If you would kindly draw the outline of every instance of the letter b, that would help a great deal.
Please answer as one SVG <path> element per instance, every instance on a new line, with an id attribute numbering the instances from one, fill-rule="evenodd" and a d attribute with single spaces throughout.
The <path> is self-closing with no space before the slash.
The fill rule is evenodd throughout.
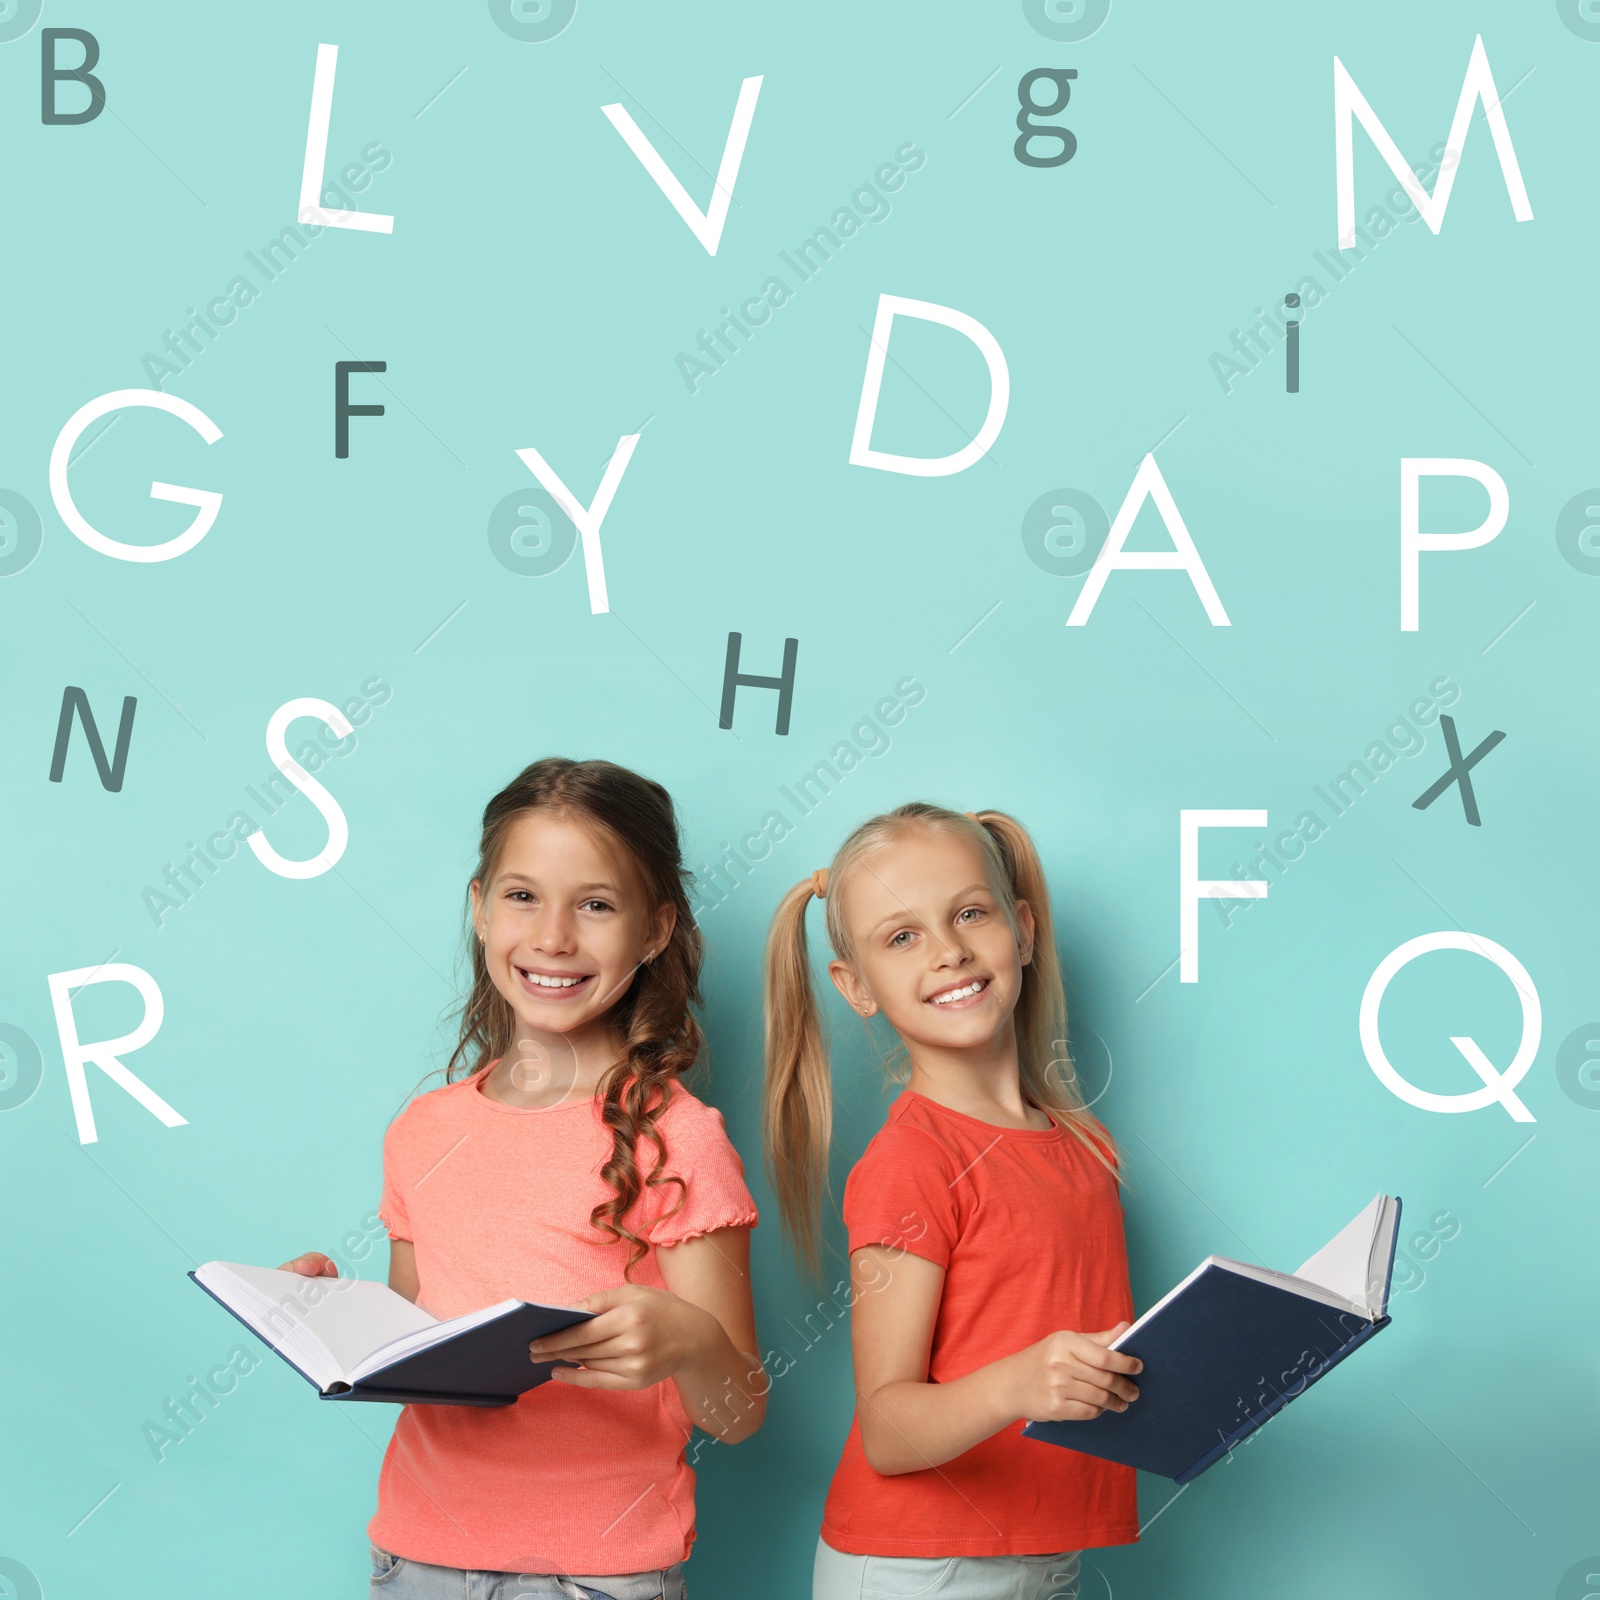
<path id="1" fill-rule="evenodd" d="M 99 62 L 100 50 L 95 36 L 85 30 L 74 28 L 45 28 L 41 34 L 41 117 L 44 125 L 73 125 L 87 123 L 98 117 L 105 107 L 104 83 L 90 70 Z M 80 111 L 63 113 L 55 108 L 55 84 L 64 78 L 79 81 L 89 90 L 89 105 Z M 77 67 L 63 68 L 56 65 L 56 41 L 63 38 L 73 39 L 82 45 L 85 57 Z"/>

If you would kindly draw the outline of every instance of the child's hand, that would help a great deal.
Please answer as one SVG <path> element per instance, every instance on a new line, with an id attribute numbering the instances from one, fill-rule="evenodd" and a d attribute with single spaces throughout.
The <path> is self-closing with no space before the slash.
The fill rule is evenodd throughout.
<path id="1" fill-rule="evenodd" d="M 578 1387 L 633 1390 L 648 1387 L 701 1363 L 727 1341 L 720 1324 L 710 1313 L 662 1289 L 626 1284 L 580 1300 L 575 1308 L 597 1313 L 592 1320 L 533 1341 L 529 1346 L 530 1359 L 539 1362 L 558 1360 L 582 1363 L 582 1369 L 558 1366 L 551 1375 L 555 1381 Z"/>
<path id="2" fill-rule="evenodd" d="M 1006 1359 L 1014 1368 L 1014 1407 L 1018 1415 L 1029 1420 L 1091 1420 L 1107 1409 L 1123 1411 L 1138 1397 L 1138 1387 L 1121 1374 L 1141 1372 L 1142 1361 L 1107 1346 L 1132 1324 L 1125 1321 L 1106 1331 L 1095 1333 L 1060 1331 Z"/>
<path id="3" fill-rule="evenodd" d="M 305 1276 L 316 1277 L 338 1277 L 338 1269 L 336 1263 L 326 1255 L 316 1252 L 308 1252 L 280 1265 L 278 1270 L 293 1271 Z"/>

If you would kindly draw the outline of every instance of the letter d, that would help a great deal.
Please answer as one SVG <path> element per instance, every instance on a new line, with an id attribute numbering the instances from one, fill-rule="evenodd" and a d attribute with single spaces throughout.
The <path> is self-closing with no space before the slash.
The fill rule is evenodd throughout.
<path id="1" fill-rule="evenodd" d="M 852 464 L 921 477 L 948 476 L 964 470 L 988 452 L 1001 430 L 1009 403 L 1009 372 L 997 339 L 981 324 L 963 312 L 933 303 L 880 293 L 849 460 Z M 989 369 L 991 392 L 987 414 L 976 436 L 960 450 L 942 457 L 918 458 L 873 450 L 870 442 L 883 376 L 893 318 L 898 314 L 938 323 L 961 333 L 977 346 Z"/>

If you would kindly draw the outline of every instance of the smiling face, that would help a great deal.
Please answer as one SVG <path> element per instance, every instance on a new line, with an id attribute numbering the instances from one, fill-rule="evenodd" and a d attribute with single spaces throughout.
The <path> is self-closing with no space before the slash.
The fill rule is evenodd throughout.
<path id="1" fill-rule="evenodd" d="M 628 853 L 598 827 L 571 814 L 529 810 L 508 823 L 498 862 L 489 881 L 472 880 L 473 920 L 482 944 L 489 977 L 518 1017 L 519 1033 L 575 1035 L 605 1032 L 608 1013 L 627 992 L 641 963 L 661 951 L 671 933 L 675 915 L 672 906 L 650 907 L 643 880 Z"/>
<path id="2" fill-rule="evenodd" d="M 920 1051 L 950 1054 L 989 1050 L 1012 1039 L 1012 1018 L 1021 991 L 1022 969 L 1031 957 L 1033 918 L 1025 902 L 1017 902 L 1013 915 L 989 878 L 987 858 L 978 844 L 956 829 L 914 825 L 859 859 L 839 886 L 839 910 L 849 934 L 851 960 L 834 960 L 828 969 L 842 995 L 864 1017 L 881 1010 L 916 1062 Z"/>

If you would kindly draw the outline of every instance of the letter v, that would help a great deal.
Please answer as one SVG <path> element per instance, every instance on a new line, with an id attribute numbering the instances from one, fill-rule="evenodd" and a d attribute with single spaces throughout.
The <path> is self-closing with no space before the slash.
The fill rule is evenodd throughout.
<path id="1" fill-rule="evenodd" d="M 592 614 L 608 613 L 609 607 L 600 540 L 600 529 L 639 438 L 638 433 L 621 438 L 606 468 L 591 505 L 585 508 L 537 450 L 531 447 L 515 451 L 519 457 L 570 518 L 580 532 Z"/>
<path id="2" fill-rule="evenodd" d="M 763 79 L 762 75 L 743 79 L 708 209 L 702 214 L 683 186 L 620 102 L 600 107 L 707 253 L 715 257 L 727 215 Z"/>

